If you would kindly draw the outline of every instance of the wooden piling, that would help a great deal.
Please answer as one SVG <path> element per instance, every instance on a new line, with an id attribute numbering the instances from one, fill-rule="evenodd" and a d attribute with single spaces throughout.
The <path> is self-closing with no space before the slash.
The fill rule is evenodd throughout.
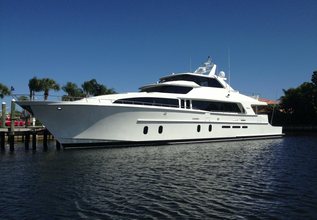
<path id="1" fill-rule="evenodd" d="M 6 123 L 6 103 L 4 102 L 2 102 L 2 108 L 1 123 L 1 128 L 6 128 L 5 121 Z M 1 131 L 0 136 L 1 140 L 0 141 L 0 145 L 1 151 L 4 151 L 5 149 L 5 131 Z"/>
<path id="2" fill-rule="evenodd" d="M 0 132 L 0 139 L 1 137 L 0 145 L 1 151 L 4 151 L 5 149 L 5 132 Z"/>
<path id="3" fill-rule="evenodd" d="M 2 102 L 2 110 L 1 123 L 1 127 L 4 128 L 5 128 L 6 124 L 5 126 L 6 112 L 6 103 L 4 102 Z"/>
<path id="4" fill-rule="evenodd" d="M 25 150 L 29 150 L 30 135 L 30 133 L 28 130 L 25 134 L 25 139 L 24 140 L 25 146 Z"/>
<path id="5" fill-rule="evenodd" d="M 59 141 L 57 139 L 56 142 L 56 150 L 60 150 L 61 149 L 61 145 Z"/>
<path id="6" fill-rule="evenodd" d="M 11 121 L 8 137 L 10 149 L 10 151 L 14 151 L 14 144 L 15 128 L 15 101 L 16 100 L 12 99 L 11 104 L 11 112 L 10 117 Z"/>
<path id="7" fill-rule="evenodd" d="M 33 131 L 32 134 L 32 150 L 36 150 L 36 136 L 37 136 L 35 131 Z"/>
<path id="8" fill-rule="evenodd" d="M 15 101 L 16 100 L 12 99 L 11 104 L 11 112 L 10 117 L 11 121 L 10 126 L 10 133 L 11 131 L 14 135 L 15 125 Z"/>
<path id="9" fill-rule="evenodd" d="M 47 139 L 48 134 L 48 130 L 46 128 L 43 132 L 43 148 L 45 152 L 48 148 L 47 140 L 48 138 Z"/>
<path id="10" fill-rule="evenodd" d="M 14 151 L 14 132 L 12 132 L 10 131 L 8 135 L 9 147 L 9 148 L 11 152 Z"/>

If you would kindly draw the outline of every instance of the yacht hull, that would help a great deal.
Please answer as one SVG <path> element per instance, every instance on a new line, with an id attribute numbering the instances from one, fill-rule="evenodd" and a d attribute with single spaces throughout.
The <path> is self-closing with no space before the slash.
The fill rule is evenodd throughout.
<path id="1" fill-rule="evenodd" d="M 19 102 L 18 104 L 32 112 L 64 147 L 79 147 L 102 146 L 104 147 L 161 144 L 214 141 L 255 139 L 262 138 L 282 137 L 282 127 L 274 127 L 267 123 L 267 116 L 263 115 L 255 115 L 235 114 L 206 112 L 198 110 L 150 106 L 127 105 L 98 103 L 88 105 L 84 103 L 66 102 Z"/>

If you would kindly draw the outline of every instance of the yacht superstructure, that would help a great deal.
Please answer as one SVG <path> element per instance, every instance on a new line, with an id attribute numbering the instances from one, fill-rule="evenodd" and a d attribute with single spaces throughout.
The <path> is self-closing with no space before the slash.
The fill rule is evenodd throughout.
<path id="1" fill-rule="evenodd" d="M 235 90 L 226 82 L 225 73 L 221 71 L 216 74 L 216 65 L 209 59 L 195 71 L 168 75 L 161 78 L 159 82 L 141 87 L 139 92 L 99 96 L 86 98 L 76 101 L 51 102 L 47 101 L 22 101 L 17 103 L 22 107 L 28 110 L 37 117 L 64 147 L 77 146 L 101 145 L 106 146 L 142 144 L 151 144 L 206 141 L 229 139 L 230 140 L 278 137 L 282 136 L 282 128 L 270 126 L 267 115 L 258 114 L 253 110 L 258 106 L 268 105 L 256 99 L 242 94 Z"/>

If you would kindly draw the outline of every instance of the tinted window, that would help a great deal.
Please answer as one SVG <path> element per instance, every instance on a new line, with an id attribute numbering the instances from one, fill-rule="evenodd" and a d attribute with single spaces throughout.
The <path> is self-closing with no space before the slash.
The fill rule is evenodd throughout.
<path id="1" fill-rule="evenodd" d="M 190 100 L 186 100 L 186 108 L 189 109 L 190 109 Z"/>
<path id="2" fill-rule="evenodd" d="M 204 101 L 192 100 L 192 108 L 195 109 L 203 110 L 207 111 L 226 112 L 242 113 L 243 112 L 239 107 L 237 103 L 222 102 Z"/>
<path id="3" fill-rule="evenodd" d="M 267 106 L 251 105 L 252 108 L 256 115 L 257 114 L 269 114 L 269 107 Z"/>
<path id="4" fill-rule="evenodd" d="M 153 92 L 168 93 L 185 94 L 186 94 L 193 89 L 191 87 L 175 86 L 156 86 L 158 87 L 146 88 L 141 90 L 141 92 Z"/>
<path id="5" fill-rule="evenodd" d="M 120 99 L 115 101 L 114 103 L 123 104 L 127 104 L 144 105 L 152 105 L 157 106 L 174 107 L 178 107 L 178 100 L 176 99 L 155 98 L 151 98 L 146 97 L 142 98 L 134 98 Z"/>
<path id="6" fill-rule="evenodd" d="M 185 100 L 181 100 L 181 108 L 185 108 Z"/>

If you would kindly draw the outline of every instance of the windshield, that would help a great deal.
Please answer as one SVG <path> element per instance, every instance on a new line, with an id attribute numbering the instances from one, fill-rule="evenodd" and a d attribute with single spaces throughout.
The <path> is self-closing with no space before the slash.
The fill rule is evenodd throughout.
<path id="1" fill-rule="evenodd" d="M 177 81 L 181 80 L 194 82 L 201 86 L 208 87 L 220 88 L 224 88 L 220 82 L 216 79 L 214 78 L 210 78 L 201 76 L 197 76 L 191 75 L 184 74 L 180 75 L 174 75 L 162 78 L 160 81 L 160 83 L 172 81 Z"/>

